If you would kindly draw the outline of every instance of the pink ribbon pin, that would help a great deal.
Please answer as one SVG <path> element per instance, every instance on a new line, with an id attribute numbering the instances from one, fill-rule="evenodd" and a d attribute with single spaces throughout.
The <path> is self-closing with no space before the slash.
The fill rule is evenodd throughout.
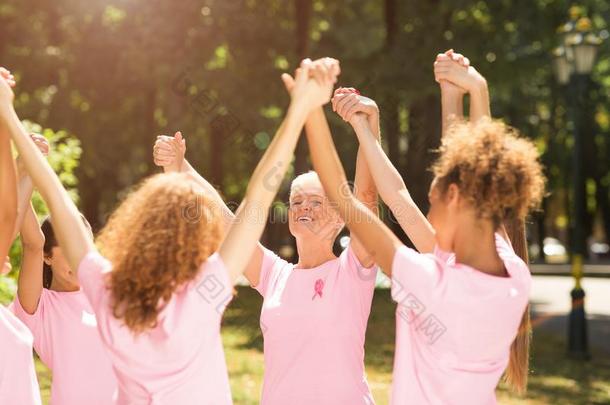
<path id="1" fill-rule="evenodd" d="M 320 298 L 322 298 L 322 294 L 324 286 L 324 281 L 321 279 L 319 279 L 315 281 L 314 290 L 315 292 L 312 298 L 312 300 L 316 299 L 314 298 L 319 295 Z"/>

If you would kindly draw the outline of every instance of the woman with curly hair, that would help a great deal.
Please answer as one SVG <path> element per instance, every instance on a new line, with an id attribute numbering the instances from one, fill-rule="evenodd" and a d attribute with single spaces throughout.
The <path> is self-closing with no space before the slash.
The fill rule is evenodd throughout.
<path id="1" fill-rule="evenodd" d="M 290 162 L 301 129 L 310 110 L 328 102 L 339 68 L 337 60 L 325 59 L 314 62 L 305 59 L 298 70 L 287 115 L 253 175 L 235 222 L 224 238 L 219 210 L 205 190 L 187 174 L 153 175 L 131 193 L 112 215 L 99 238 L 100 253 L 96 248 L 77 210 L 55 174 L 26 135 L 12 106 L 12 90 L 4 83 L 0 83 L 0 122 L 7 126 L 29 173 L 50 209 L 57 238 L 71 268 L 75 269 L 81 285 L 97 316 L 98 330 L 111 359 L 119 383 L 118 404 L 228 404 L 232 403 L 220 333 L 221 316 L 232 295 L 232 285 L 243 271 L 264 227 L 264 219 Z"/>
<path id="2" fill-rule="evenodd" d="M 519 326 L 527 306 L 531 277 L 526 263 L 516 255 L 502 225 L 504 221 L 522 220 L 530 209 L 537 207 L 543 195 L 544 179 L 535 146 L 506 125 L 485 119 L 469 124 L 453 124 L 443 137 L 439 156 L 433 167 L 434 178 L 429 191 L 430 209 L 427 219 L 430 225 L 432 240 L 424 236 L 414 243 L 423 253 L 419 253 L 403 245 L 387 226 L 341 186 L 345 181 L 345 176 L 322 114 L 318 108 L 315 130 L 307 132 L 313 162 L 329 198 L 335 205 L 348 227 L 374 255 L 374 259 L 392 280 L 392 297 L 398 303 L 395 359 L 391 403 L 396 404 L 412 403 L 423 404 L 495 404 L 495 387 L 511 359 L 510 349 L 519 331 Z M 382 198 L 388 187 L 380 185 L 382 177 L 387 174 L 380 146 L 362 123 L 358 135 Z M 412 206 L 411 216 L 403 211 L 403 218 L 423 228 L 427 226 Z M 395 197 L 407 202 L 411 199 L 405 187 L 397 187 L 403 194 Z M 390 199 L 385 201 L 391 207 L 397 201 Z"/>
<path id="3" fill-rule="evenodd" d="M 470 66 L 468 59 L 450 49 L 449 51 L 438 55 L 434 64 L 435 80 L 440 84 L 442 106 L 443 132 L 447 131 L 452 122 L 461 120 L 463 116 L 463 98 L 466 93 L 470 95 L 470 121 L 475 123 L 482 119 L 491 117 L 488 89 L 486 79 Z M 517 335 L 511 345 L 509 363 L 504 375 L 504 379 L 515 393 L 522 394 L 526 393 L 529 371 L 529 357 L 531 337 L 531 328 L 529 304 L 523 314 Z M 506 234 L 515 252 L 525 263 L 529 265 L 529 259 L 524 219 L 507 216 L 503 222 Z"/>

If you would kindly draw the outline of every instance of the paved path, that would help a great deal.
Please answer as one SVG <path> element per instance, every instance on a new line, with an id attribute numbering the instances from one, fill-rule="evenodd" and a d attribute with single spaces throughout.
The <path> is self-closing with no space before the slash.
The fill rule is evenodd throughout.
<path id="1" fill-rule="evenodd" d="M 553 276 L 534 276 L 531 299 L 535 329 L 540 329 L 554 333 L 562 337 L 567 337 L 567 315 L 571 309 L 570 292 L 573 287 L 573 279 L 569 277 Z M 606 353 L 610 362 L 610 279 L 604 278 L 584 278 L 582 285 L 586 294 L 585 305 L 588 321 L 588 329 L 590 345 Z"/>

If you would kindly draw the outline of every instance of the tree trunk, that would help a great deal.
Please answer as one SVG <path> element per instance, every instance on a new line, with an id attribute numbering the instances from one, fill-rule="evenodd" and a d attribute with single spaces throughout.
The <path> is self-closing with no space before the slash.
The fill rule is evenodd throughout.
<path id="1" fill-rule="evenodd" d="M 309 38 L 312 9 L 312 0 L 295 0 L 296 39 L 296 53 L 298 64 L 303 59 L 309 56 Z M 308 150 L 305 137 L 301 136 L 298 142 L 295 154 L 295 172 L 297 175 L 305 172 L 308 168 L 307 158 Z"/>
<path id="2" fill-rule="evenodd" d="M 406 167 L 406 179 L 410 193 L 417 205 L 424 214 L 428 211 L 429 207 L 428 196 L 429 187 L 432 180 L 432 174 L 428 169 L 433 161 L 434 157 L 431 151 L 438 148 L 440 144 L 441 128 L 441 114 L 439 101 L 437 95 L 428 95 L 413 103 L 410 110 L 409 131 L 409 138 Z"/>

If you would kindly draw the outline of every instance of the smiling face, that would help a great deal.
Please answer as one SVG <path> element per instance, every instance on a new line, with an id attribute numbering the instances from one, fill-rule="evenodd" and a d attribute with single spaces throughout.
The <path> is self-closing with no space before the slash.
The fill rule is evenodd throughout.
<path id="1" fill-rule="evenodd" d="M 310 172 L 299 176 L 294 180 L 291 186 L 289 217 L 289 228 L 292 235 L 299 239 L 304 239 L 329 240 L 332 244 L 343 225 L 337 213 L 332 207 L 315 172 Z"/>

